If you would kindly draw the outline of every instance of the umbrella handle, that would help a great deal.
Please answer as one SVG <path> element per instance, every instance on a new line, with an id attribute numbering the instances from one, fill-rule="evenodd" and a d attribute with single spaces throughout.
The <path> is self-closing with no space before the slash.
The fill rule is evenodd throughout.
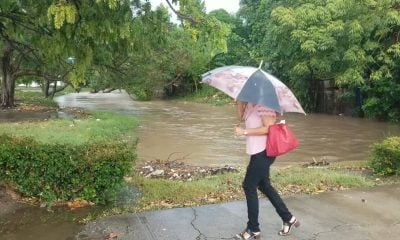
<path id="1" fill-rule="evenodd" d="M 263 60 L 261 60 L 261 61 L 258 68 L 261 69 L 263 62 Z"/>

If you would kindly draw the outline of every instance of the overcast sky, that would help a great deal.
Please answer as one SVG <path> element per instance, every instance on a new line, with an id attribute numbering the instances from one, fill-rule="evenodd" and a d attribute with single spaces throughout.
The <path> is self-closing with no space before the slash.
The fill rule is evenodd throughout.
<path id="1" fill-rule="evenodd" d="M 228 12 L 231 13 L 236 13 L 239 8 L 239 1 L 241 0 L 205 0 L 205 3 L 207 12 L 217 9 L 223 8 L 224 9 Z"/>
<path id="2" fill-rule="evenodd" d="M 209 12 L 213 10 L 222 8 L 226 10 L 227 12 L 231 13 L 235 13 L 239 8 L 239 1 L 241 0 L 204 0 L 206 8 L 206 11 Z M 151 3 L 153 7 L 155 7 L 159 5 L 161 3 L 163 3 L 164 6 L 168 6 L 165 0 L 150 0 Z"/>

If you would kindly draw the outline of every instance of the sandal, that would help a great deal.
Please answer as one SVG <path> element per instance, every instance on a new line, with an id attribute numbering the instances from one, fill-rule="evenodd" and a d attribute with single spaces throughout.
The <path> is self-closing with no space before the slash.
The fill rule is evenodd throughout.
<path id="1" fill-rule="evenodd" d="M 283 222 L 282 229 L 282 230 L 277 233 L 281 236 L 284 236 L 289 235 L 290 232 L 293 226 L 297 228 L 298 227 L 300 226 L 300 223 L 293 215 L 289 222 Z"/>
<path id="2" fill-rule="evenodd" d="M 253 232 L 250 230 L 246 228 L 243 232 L 240 233 L 235 236 L 235 239 L 245 240 L 252 239 L 260 240 L 261 238 L 261 232 Z"/>

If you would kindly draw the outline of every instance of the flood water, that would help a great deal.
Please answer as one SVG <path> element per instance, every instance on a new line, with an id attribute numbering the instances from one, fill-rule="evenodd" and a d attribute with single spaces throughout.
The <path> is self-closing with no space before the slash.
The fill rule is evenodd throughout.
<path id="1" fill-rule="evenodd" d="M 231 165 L 245 166 L 249 158 L 245 153 L 245 142 L 243 137 L 235 137 L 233 129 L 237 123 L 235 106 L 215 106 L 177 101 L 162 101 L 140 102 L 134 101 L 124 92 L 115 91 L 107 94 L 75 93 L 56 98 L 59 105 L 66 107 L 81 107 L 91 110 L 116 112 L 135 116 L 140 119 L 138 152 L 139 162 L 156 159 L 165 160 L 181 160 L 189 164 L 210 166 Z M 335 161 L 364 160 L 368 158 L 371 144 L 378 142 L 391 135 L 400 135 L 400 125 L 381 122 L 364 119 L 322 114 L 310 114 L 305 116 L 300 114 L 287 114 L 283 116 L 298 138 L 300 143 L 299 147 L 294 151 L 277 159 L 276 165 L 286 165 L 306 163 L 316 160 Z"/>
<path id="2" fill-rule="evenodd" d="M 180 160 L 192 165 L 213 166 L 229 165 L 246 166 L 249 157 L 245 154 L 245 143 L 242 137 L 235 138 L 233 130 L 237 122 L 235 106 L 215 106 L 177 101 L 162 101 L 140 102 L 134 101 L 124 92 L 116 91 L 108 94 L 74 93 L 59 97 L 56 100 L 61 107 L 82 107 L 90 110 L 115 112 L 134 116 L 140 118 L 140 125 L 138 129 L 139 144 L 137 151 L 140 162 L 157 159 L 164 160 Z M 362 119 L 338 116 L 318 114 L 310 114 L 306 116 L 295 114 L 286 114 L 284 117 L 300 141 L 299 147 L 294 151 L 277 159 L 275 166 L 283 166 L 306 163 L 316 160 L 336 161 L 359 160 L 364 160 L 368 158 L 370 145 L 392 135 L 400 135 L 400 124 L 392 124 Z M 0 239 L 17 240 L 39 239 L 44 240 L 60 240 L 75 239 L 74 234 L 78 233 L 80 226 L 71 220 L 84 215 L 86 210 L 71 212 L 67 210 L 53 213 L 48 213 L 46 209 L 17 204 L 10 208 L 4 213 L 0 207 Z M 3 200 L 0 195 L 0 206 Z"/>
<path id="3" fill-rule="evenodd" d="M 0 220 L 0 232 L 1 234 L 0 239 L 9 240 L 74 240 L 76 234 L 81 230 L 81 225 L 76 223 L 73 219 L 80 218 L 86 213 L 87 215 L 91 209 L 83 209 L 75 211 L 71 211 L 67 209 L 55 209 L 56 212 L 49 212 L 45 209 L 36 207 L 20 203 L 22 204 L 13 204 L 13 208 L 10 212 L 2 214 L 2 218 Z"/>

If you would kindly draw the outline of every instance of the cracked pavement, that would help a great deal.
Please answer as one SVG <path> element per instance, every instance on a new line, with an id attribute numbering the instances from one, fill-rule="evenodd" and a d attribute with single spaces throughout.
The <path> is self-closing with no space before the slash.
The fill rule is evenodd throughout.
<path id="1" fill-rule="evenodd" d="M 334 240 L 338 239 L 353 240 L 400 239 L 400 185 L 393 185 L 389 186 L 382 186 L 366 189 L 357 189 L 311 195 L 296 195 L 285 198 L 288 207 L 301 223 L 299 228 L 293 230 L 292 234 L 284 238 L 277 235 L 281 227 L 281 221 L 269 201 L 264 198 L 260 198 L 260 225 L 262 233 L 262 239 L 309 240 Z M 117 234 L 119 240 L 231 240 L 235 234 L 243 230 L 247 221 L 247 214 L 245 200 L 226 203 L 184 208 L 180 208 L 134 214 L 127 214 L 103 218 L 90 223 L 76 236 L 77 240 L 105 239 L 107 235 L 112 232 Z"/>

